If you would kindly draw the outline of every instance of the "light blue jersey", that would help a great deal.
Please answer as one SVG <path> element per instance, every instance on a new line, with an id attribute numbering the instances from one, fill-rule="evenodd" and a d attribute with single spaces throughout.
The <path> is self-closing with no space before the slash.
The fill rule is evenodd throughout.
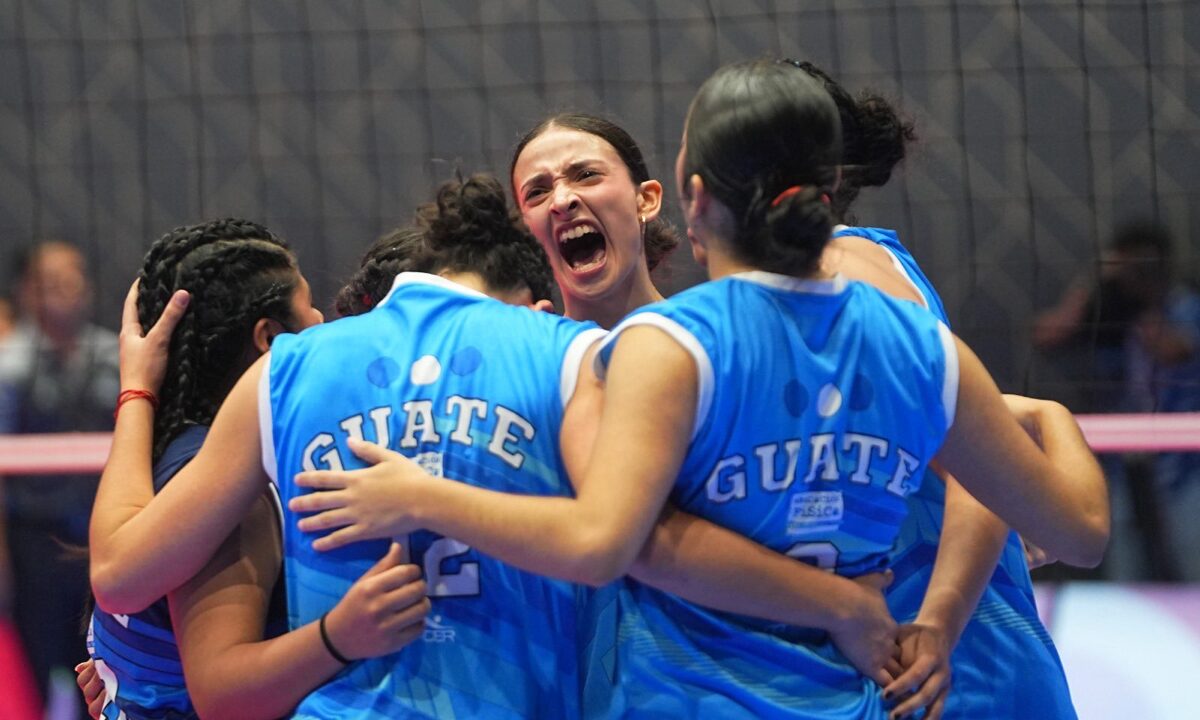
<path id="1" fill-rule="evenodd" d="M 906 498 L 915 491 L 952 421 L 957 394 L 957 357 L 949 330 L 919 307 L 886 297 L 870 286 L 844 280 L 812 281 L 753 271 L 701 285 L 627 317 L 603 346 L 598 362 L 605 364 L 622 330 L 647 323 L 668 332 L 695 360 L 699 378 L 696 425 L 670 500 L 681 509 L 738 532 L 769 548 L 850 577 L 883 569 L 907 508 Z M 619 603 L 619 638 L 614 668 L 613 716 L 696 717 L 876 718 L 886 716 L 877 686 L 854 669 L 821 631 L 788 627 L 706 609 L 628 579 Z"/>
<path id="2" fill-rule="evenodd" d="M 952 656 L 953 688 L 947 700 L 944 718 L 970 718 L 1056 719 L 1076 717 L 1060 658 L 1037 613 L 1030 577 L 1019 536 L 1010 532 L 997 567 Z M 890 560 L 896 579 L 886 592 L 889 608 L 901 623 L 915 619 L 928 587 L 942 527 L 945 497 L 944 484 L 932 477 L 909 500 L 909 510 Z M 935 317 L 949 324 L 940 296 L 893 230 L 843 226 L 833 236 L 865 237 L 890 251 L 897 268 L 912 282 Z"/>
<path id="3" fill-rule="evenodd" d="M 345 444 L 350 436 L 380 443 L 415 459 L 431 472 L 503 492 L 566 496 L 570 490 L 558 448 L 559 426 L 585 352 L 604 333 L 595 326 L 507 305 L 433 275 L 402 273 L 387 297 L 371 312 L 275 339 L 260 395 L 265 467 L 279 478 L 284 504 L 298 492 L 291 478 L 302 470 L 362 467 Z M 421 531 L 401 539 L 412 560 L 423 567 L 433 605 L 423 639 L 393 655 L 353 663 L 299 704 L 296 718 L 486 718 L 573 717 L 579 715 L 578 590 L 574 585 L 521 572 L 450 538 Z M 320 618 L 386 550 L 387 542 L 363 542 L 327 554 L 312 551 L 310 536 L 296 530 L 296 517 L 289 512 L 285 524 L 285 564 L 291 625 L 295 627 Z"/>

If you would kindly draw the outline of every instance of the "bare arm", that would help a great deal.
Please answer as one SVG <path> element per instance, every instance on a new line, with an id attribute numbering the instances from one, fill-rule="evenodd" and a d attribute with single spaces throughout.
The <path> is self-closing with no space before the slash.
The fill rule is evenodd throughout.
<path id="1" fill-rule="evenodd" d="M 281 550 L 273 506 L 264 496 L 198 575 L 168 596 L 190 696 L 200 716 L 268 720 L 288 714 L 303 697 L 345 667 L 324 648 L 316 621 L 275 638 L 262 640 L 270 594 L 278 576 Z M 417 566 L 399 564 L 399 548 L 395 545 L 389 555 L 365 574 L 329 614 L 327 629 L 332 643 L 343 654 L 352 659 L 395 651 L 420 635 L 428 605 Z"/>
<path id="2" fill-rule="evenodd" d="M 200 452 L 156 497 L 152 488 L 151 445 L 153 410 L 147 402 L 131 402 L 122 407 L 114 433 L 113 447 L 101 479 L 90 524 L 91 581 L 97 604 L 110 613 L 138 612 L 194 575 L 239 522 L 268 481 L 261 466 L 257 400 L 257 384 L 266 360 L 265 355 L 239 380 L 219 412 Z"/>
<path id="3" fill-rule="evenodd" d="M 930 582 L 915 623 L 937 626 L 944 631 L 951 649 L 956 645 L 994 571 L 1005 544 L 1009 530 L 1002 520 L 971 496 L 953 477 L 947 474 L 943 476 L 946 485 L 945 511 L 942 532 Z"/>
<path id="4" fill-rule="evenodd" d="M 863 584 L 823 571 L 774 551 L 726 528 L 667 505 L 628 574 L 648 585 L 712 609 L 758 617 L 792 625 L 828 630 L 838 646 L 862 672 L 882 684 L 892 679 L 887 671 L 881 672 L 892 657 L 895 646 L 895 624 L 879 591 L 891 578 L 878 574 Z M 559 440 L 569 476 L 576 479 L 576 490 L 585 478 L 604 401 L 603 383 L 593 373 L 590 353 L 582 364 L 576 390 L 565 413 Z"/>
<path id="5" fill-rule="evenodd" d="M 956 418 L 939 455 L 940 462 L 975 497 L 1040 546 L 1073 565 L 1092 566 L 1100 562 L 1108 537 L 1110 523 L 1107 490 L 1102 472 L 1069 411 L 1056 403 L 1042 402 L 1043 448 L 1039 448 L 1013 417 L 990 376 L 972 351 L 957 338 L 960 375 Z"/>
<path id="6" fill-rule="evenodd" d="M 335 491 L 294 497 L 290 507 L 297 512 L 329 511 L 299 521 L 302 531 L 342 528 L 313 542 L 319 551 L 369 537 L 391 536 L 416 528 L 426 528 L 463 541 L 503 561 L 532 572 L 599 586 L 625 573 L 636 558 L 659 515 L 686 452 L 695 413 L 697 369 L 690 355 L 665 333 L 652 327 L 634 327 L 623 333 L 613 353 L 604 407 L 594 450 L 608 462 L 591 464 L 575 499 L 511 495 L 432 478 L 401 456 L 373 445 L 351 441 L 350 448 L 376 466 L 361 471 L 304 473 L 295 479 L 298 485 Z"/>

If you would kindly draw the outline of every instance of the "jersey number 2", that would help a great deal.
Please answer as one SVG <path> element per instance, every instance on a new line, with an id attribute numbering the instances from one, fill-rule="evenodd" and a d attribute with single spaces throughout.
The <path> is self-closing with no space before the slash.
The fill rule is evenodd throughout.
<path id="1" fill-rule="evenodd" d="M 470 552 L 472 547 L 451 538 L 442 537 L 431 543 L 422 556 L 420 563 L 424 571 L 429 597 L 475 596 L 480 594 L 479 567 L 478 562 L 461 562 L 454 572 L 445 571 L 445 563 Z M 404 562 L 410 562 L 406 556 Z M 406 544 L 405 555 L 408 549 Z"/>

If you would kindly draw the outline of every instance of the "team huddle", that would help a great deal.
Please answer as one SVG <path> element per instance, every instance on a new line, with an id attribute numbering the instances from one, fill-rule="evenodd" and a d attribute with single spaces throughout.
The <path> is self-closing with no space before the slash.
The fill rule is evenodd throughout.
<path id="1" fill-rule="evenodd" d="M 1095 565 L 1107 541 L 1109 518 L 1104 479 L 1068 410 L 1054 403 L 1001 394 L 979 360 L 951 331 L 938 294 L 893 231 L 845 224 L 860 189 L 885 184 L 914 132 L 881 97 L 851 94 L 809 63 L 760 61 L 722 67 L 692 100 L 674 173 L 688 245 L 710 280 L 665 300 L 649 274 L 679 241 L 661 219 L 664 191 L 626 131 L 591 114 L 555 114 L 531 129 L 512 154 L 510 208 L 502 182 L 483 174 L 444 184 L 408 225 L 377 240 L 335 302 L 341 318 L 324 324 L 287 243 L 259 224 L 231 219 L 178 228 L 155 242 L 125 304 L 117 426 L 91 520 L 91 578 L 97 605 L 88 631 L 92 662 L 79 677 L 93 715 L 106 718 L 262 717 L 333 718 L 717 717 L 722 718 L 1075 717 L 1058 655 L 1038 620 L 1021 538 L 1067 563 Z M 565 315 L 548 312 L 556 283 Z"/>

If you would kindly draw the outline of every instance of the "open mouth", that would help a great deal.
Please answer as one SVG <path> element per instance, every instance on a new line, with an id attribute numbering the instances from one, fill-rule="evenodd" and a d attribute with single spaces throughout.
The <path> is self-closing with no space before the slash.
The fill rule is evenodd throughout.
<path id="1" fill-rule="evenodd" d="M 606 246 L 604 236 L 590 225 L 585 224 L 573 227 L 561 233 L 558 238 L 560 253 L 567 264 L 573 271 L 581 272 L 596 268 L 603 263 L 606 257 Z"/>

